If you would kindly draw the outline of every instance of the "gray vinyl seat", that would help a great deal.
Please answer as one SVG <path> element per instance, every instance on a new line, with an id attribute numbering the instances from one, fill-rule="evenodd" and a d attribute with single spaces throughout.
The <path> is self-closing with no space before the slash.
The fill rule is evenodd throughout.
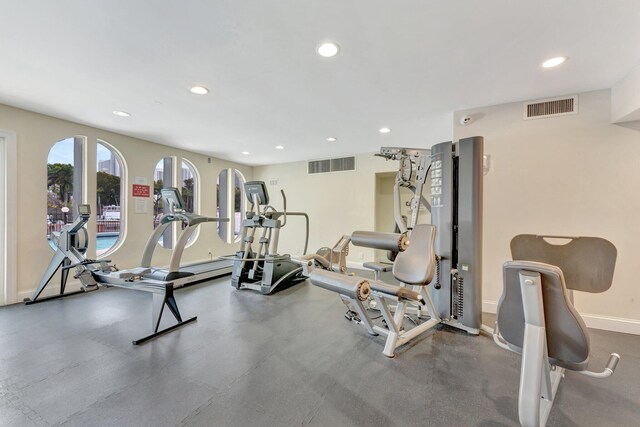
<path id="1" fill-rule="evenodd" d="M 528 235 L 518 235 L 511 241 L 511 249 L 513 260 L 503 264 L 503 291 L 498 307 L 494 340 L 501 347 L 522 354 L 518 408 L 520 424 L 525 427 L 540 427 L 546 425 L 565 368 L 593 378 L 607 378 L 613 373 L 621 357 L 616 353 L 612 353 L 603 372 L 588 371 L 590 343 L 587 327 L 573 305 L 572 290 L 596 293 L 609 289 L 612 283 L 617 253 L 615 246 L 605 239 L 592 237 L 567 237 Z"/>
<path id="2" fill-rule="evenodd" d="M 435 226 L 428 224 L 418 224 L 412 231 L 410 237 L 410 245 L 405 251 L 398 253 L 394 263 L 392 271 L 395 278 L 404 284 L 416 286 L 427 286 L 433 279 L 435 271 L 436 260 L 435 255 L 435 235 L 436 231 Z"/>
<path id="3" fill-rule="evenodd" d="M 603 292 L 611 287 L 617 253 L 614 245 L 605 239 L 593 237 L 565 238 L 569 243 L 561 244 L 553 244 L 548 241 L 551 237 L 524 234 L 514 237 L 511 243 L 511 250 L 514 261 L 507 261 L 503 267 L 503 293 L 498 304 L 497 322 L 501 335 L 513 350 L 521 352 L 524 338 L 525 320 L 519 275 L 521 271 L 536 273 L 541 277 L 548 351 L 548 355 L 551 363 L 572 370 L 581 371 L 586 369 L 589 361 L 590 345 L 588 330 L 581 316 L 574 307 L 570 291 L 575 290 L 594 293 Z"/>
<path id="4" fill-rule="evenodd" d="M 578 371 L 586 369 L 589 360 L 590 348 L 590 342 L 587 328 L 582 318 L 574 308 L 567 290 L 562 270 L 555 266 L 538 262 L 524 261 L 509 261 L 503 265 L 503 280 L 504 286 L 503 293 L 499 302 L 497 320 L 501 335 L 512 349 L 521 354 L 524 340 L 525 319 L 523 302 L 519 275 L 521 271 L 536 273 L 540 274 L 542 281 L 542 293 L 544 304 L 544 311 L 547 334 L 548 355 L 551 364 Z"/>

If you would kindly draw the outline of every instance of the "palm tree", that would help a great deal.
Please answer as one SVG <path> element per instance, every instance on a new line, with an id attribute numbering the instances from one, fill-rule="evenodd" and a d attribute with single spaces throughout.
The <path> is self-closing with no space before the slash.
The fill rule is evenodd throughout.
<path id="1" fill-rule="evenodd" d="M 73 193 L 73 165 L 67 164 L 56 163 L 54 164 L 48 164 L 48 188 L 53 191 L 57 190 L 60 199 L 64 201 L 64 205 L 68 205 L 69 195 Z"/>

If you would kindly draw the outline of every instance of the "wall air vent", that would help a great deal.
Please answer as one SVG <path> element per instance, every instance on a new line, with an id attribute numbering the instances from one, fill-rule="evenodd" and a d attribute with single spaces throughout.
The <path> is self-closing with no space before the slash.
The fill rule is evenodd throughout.
<path id="1" fill-rule="evenodd" d="M 331 171 L 331 160 L 322 160 L 312 161 L 308 162 L 308 174 L 326 173 Z"/>
<path id="2" fill-rule="evenodd" d="M 577 114 L 578 104 L 578 96 L 572 96 L 570 97 L 557 98 L 525 103 L 524 106 L 524 119 L 527 120 L 559 116 L 573 114 Z"/>
<path id="3" fill-rule="evenodd" d="M 349 157 L 330 159 L 310 161 L 308 163 L 308 174 L 313 174 L 334 172 L 347 171 L 351 171 L 355 170 L 355 157 Z"/>

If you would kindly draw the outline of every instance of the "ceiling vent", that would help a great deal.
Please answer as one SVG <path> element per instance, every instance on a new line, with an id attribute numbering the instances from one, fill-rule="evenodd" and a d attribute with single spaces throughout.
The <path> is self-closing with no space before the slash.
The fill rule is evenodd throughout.
<path id="1" fill-rule="evenodd" d="M 310 161 L 308 163 L 308 174 L 313 174 L 334 172 L 345 171 L 351 171 L 355 170 L 355 157 L 349 157 L 330 159 Z"/>
<path id="2" fill-rule="evenodd" d="M 560 116 L 572 114 L 577 114 L 578 102 L 578 96 L 567 97 L 550 99 L 537 101 L 524 104 L 524 119 L 527 120 L 543 118 Z"/>

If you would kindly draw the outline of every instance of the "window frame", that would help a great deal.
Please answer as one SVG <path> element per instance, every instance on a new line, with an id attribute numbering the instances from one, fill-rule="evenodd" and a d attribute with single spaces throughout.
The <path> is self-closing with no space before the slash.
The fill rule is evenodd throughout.
<path id="1" fill-rule="evenodd" d="M 193 176 L 193 210 L 192 214 L 200 215 L 200 175 L 198 170 L 194 163 L 182 156 L 181 161 L 179 177 L 180 179 L 180 192 L 183 197 L 184 180 L 182 171 L 185 164 L 190 169 Z M 189 239 L 184 248 L 187 248 L 194 244 L 198 239 L 200 235 L 200 226 L 198 226 Z M 176 230 L 178 227 L 176 224 Z"/>
<path id="2" fill-rule="evenodd" d="M 96 171 L 95 200 L 96 204 L 95 227 L 95 234 L 94 238 L 96 247 L 96 259 L 104 258 L 111 255 L 121 247 L 126 239 L 127 229 L 127 207 L 128 194 L 127 190 L 128 186 L 128 168 L 124 157 L 120 151 L 108 142 L 102 139 L 96 139 Z M 98 157 L 98 145 L 101 145 L 114 154 L 117 162 L 119 162 L 120 172 L 120 230 L 116 241 L 107 251 L 98 254 L 97 249 L 97 238 L 98 234 L 97 219 L 97 213 L 98 209 L 97 202 L 97 189 Z"/>

